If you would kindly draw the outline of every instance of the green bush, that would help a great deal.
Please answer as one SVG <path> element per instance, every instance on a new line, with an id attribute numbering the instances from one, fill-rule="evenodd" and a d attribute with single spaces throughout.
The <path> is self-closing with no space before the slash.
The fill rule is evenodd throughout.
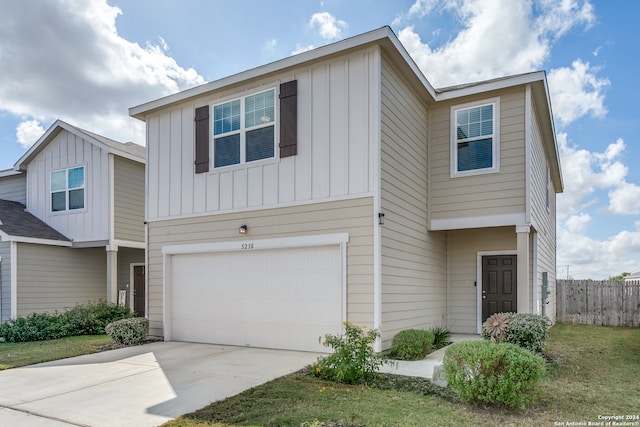
<path id="1" fill-rule="evenodd" d="M 549 319 L 545 316 L 533 314 L 515 313 L 501 313 L 507 316 L 509 320 L 508 326 L 504 338 L 504 342 L 515 344 L 536 353 L 542 353 L 551 323 Z M 489 335 L 483 325 L 482 336 L 486 339 L 490 339 Z"/>
<path id="2" fill-rule="evenodd" d="M 126 318 L 110 323 L 105 327 L 105 331 L 116 344 L 130 345 L 142 344 L 147 340 L 149 332 L 149 320 L 145 318 L 136 317 L 134 318 Z"/>
<path id="3" fill-rule="evenodd" d="M 433 348 L 437 350 L 446 346 L 450 344 L 450 331 L 443 326 L 439 326 L 431 328 L 431 332 L 433 333 L 434 337 L 433 344 Z"/>
<path id="4" fill-rule="evenodd" d="M 103 301 L 98 301 L 82 305 L 78 305 L 63 313 L 33 313 L 25 317 L 21 317 L 0 323 L 0 335 L 6 342 L 23 342 L 56 339 L 68 336 L 83 335 L 99 335 L 104 334 L 104 329 L 106 325 L 116 320 L 132 317 L 132 313 L 129 308 L 107 303 Z"/>
<path id="5" fill-rule="evenodd" d="M 449 346 L 445 352 L 444 361 L 445 376 L 450 386 L 463 401 L 480 401 L 492 404 L 497 403 L 512 407 L 524 408 L 532 399 L 531 393 L 544 374 L 544 358 L 514 344 L 506 343 L 494 343 L 486 340 L 461 342 Z"/>
<path id="6" fill-rule="evenodd" d="M 422 359 L 431 351 L 434 340 L 434 334 L 430 331 L 418 329 L 408 329 L 399 332 L 393 337 L 391 349 L 391 353 L 392 357 L 402 360 L 417 360 Z"/>
<path id="7" fill-rule="evenodd" d="M 380 335 L 377 330 L 372 330 L 365 334 L 363 329 L 345 321 L 345 335 L 339 336 L 327 334 L 323 346 L 329 346 L 334 349 L 334 353 L 328 356 L 319 358 L 317 362 L 311 365 L 314 376 L 333 381 L 352 384 L 371 377 L 386 361 L 383 356 L 376 354 L 371 346 Z"/>

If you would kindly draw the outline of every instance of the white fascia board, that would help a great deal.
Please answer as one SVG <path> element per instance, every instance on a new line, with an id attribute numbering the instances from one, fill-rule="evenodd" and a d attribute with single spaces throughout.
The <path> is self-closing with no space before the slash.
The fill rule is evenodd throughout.
<path id="1" fill-rule="evenodd" d="M 430 230 L 435 231 L 462 229 L 480 228 L 506 226 L 515 226 L 525 224 L 525 213 L 516 213 L 514 214 L 510 214 L 486 216 L 455 218 L 439 219 L 432 219 Z"/>
<path id="2" fill-rule="evenodd" d="M 112 245 L 116 246 L 117 247 L 122 247 L 136 249 L 145 249 L 145 244 L 144 242 L 132 241 L 126 240 L 114 239 Z"/>
<path id="3" fill-rule="evenodd" d="M 142 121 L 146 121 L 146 113 L 176 103 L 182 102 L 188 99 L 200 96 L 219 89 L 269 74 L 274 73 L 312 61 L 317 60 L 362 46 L 377 42 L 390 41 L 433 98 L 435 98 L 435 89 L 431 86 L 393 32 L 390 27 L 386 26 L 381 28 L 308 51 L 295 55 L 214 81 L 130 108 L 129 115 Z"/>
<path id="4" fill-rule="evenodd" d="M 19 236 L 9 236 L 8 240 L 15 242 L 22 243 L 27 243 L 44 245 L 53 246 L 72 247 L 72 242 L 68 241 L 53 240 L 47 239 L 38 238 L 34 238 Z"/>
<path id="5" fill-rule="evenodd" d="M 479 94 L 511 87 L 515 86 L 528 84 L 541 81 L 546 81 L 544 70 L 530 73 L 509 77 L 487 81 L 460 87 L 459 89 L 453 89 L 442 92 L 438 92 L 436 95 L 436 101 L 443 101 L 457 98 L 467 96 Z"/>
<path id="6" fill-rule="evenodd" d="M 0 178 L 3 177 L 19 175 L 23 173 L 22 171 L 11 168 L 12 169 L 0 170 Z"/>

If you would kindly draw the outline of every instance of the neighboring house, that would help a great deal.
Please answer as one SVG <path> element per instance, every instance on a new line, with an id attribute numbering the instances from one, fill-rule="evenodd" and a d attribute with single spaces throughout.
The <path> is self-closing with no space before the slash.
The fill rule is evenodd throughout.
<path id="1" fill-rule="evenodd" d="M 132 143 L 123 144 L 78 128 L 58 120 L 44 134 L 16 163 L 13 170 L 0 171 L 0 319 L 5 320 L 38 312 L 54 312 L 99 299 L 117 302 L 119 290 L 123 291 L 124 302 L 141 314 L 145 314 L 144 251 L 144 190 L 145 148 Z"/>
<path id="2" fill-rule="evenodd" d="M 340 332 L 344 320 L 382 331 L 376 350 L 389 348 L 393 335 L 402 329 L 444 326 L 457 333 L 479 333 L 483 320 L 496 310 L 555 314 L 556 210 L 555 195 L 563 189 L 546 76 L 538 72 L 437 90 L 431 86 L 390 29 L 386 27 L 131 108 L 130 115 L 147 123 L 147 191 L 149 316 L 152 332 L 167 339 L 327 352 L 319 343 L 323 334 Z M 542 299 L 543 274 L 551 292 L 547 306 Z"/>
<path id="3" fill-rule="evenodd" d="M 640 281 L 640 271 L 633 273 L 625 277 L 624 280 L 626 282 L 631 282 Z"/>

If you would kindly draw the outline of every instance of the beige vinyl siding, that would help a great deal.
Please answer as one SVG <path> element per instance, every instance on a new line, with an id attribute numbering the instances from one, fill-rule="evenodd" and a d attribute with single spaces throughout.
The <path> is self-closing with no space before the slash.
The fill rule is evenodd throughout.
<path id="1" fill-rule="evenodd" d="M 0 255 L 1 259 L 0 264 L 0 322 L 9 319 L 11 314 L 10 310 L 11 308 L 11 242 L 7 241 L 0 241 Z"/>
<path id="2" fill-rule="evenodd" d="M 22 173 L 17 175 L 12 175 L 4 177 L 0 177 L 0 199 L 15 201 L 26 205 L 26 174 Z"/>
<path id="3" fill-rule="evenodd" d="M 477 288 L 475 283 L 477 279 L 477 258 L 478 252 L 496 251 L 505 251 L 512 250 L 516 254 L 517 245 L 515 227 L 498 227 L 493 228 L 447 231 L 448 275 L 448 295 L 447 299 L 448 315 L 448 326 L 451 332 L 477 334 Z"/>
<path id="4" fill-rule="evenodd" d="M 556 308 L 556 290 L 555 286 L 556 274 L 556 199 L 553 187 L 546 178 L 549 172 L 547 156 L 545 152 L 540 130 L 537 111 L 533 103 L 531 118 L 531 207 L 532 223 L 536 226 L 537 249 L 537 271 L 532 271 L 536 276 L 533 282 L 537 289 L 537 301 L 531 301 L 534 311 L 539 307 L 539 314 L 544 309 L 545 313 L 550 319 L 555 320 Z M 549 296 L 549 304 L 542 306 L 542 272 L 548 272 Z M 547 186 L 549 193 L 549 208 L 546 202 L 547 192 Z"/>
<path id="5" fill-rule="evenodd" d="M 524 139 L 525 93 L 523 88 L 494 92 L 489 92 L 482 96 L 476 96 L 458 99 L 440 104 L 430 110 L 431 139 L 432 143 L 430 163 L 431 167 L 429 212 L 431 220 L 436 220 L 456 218 L 494 216 L 509 214 L 525 214 L 525 146 Z M 500 169 L 499 173 L 450 178 L 450 150 L 451 106 L 458 105 L 495 97 L 500 97 Z"/>
<path id="6" fill-rule="evenodd" d="M 383 60 L 382 74 L 381 155 L 381 210 L 386 216 L 381 228 L 381 299 L 382 349 L 389 348 L 394 335 L 401 330 L 411 328 L 425 328 L 446 322 L 446 234 L 427 231 L 427 106 L 417 98 L 390 63 Z"/>
<path id="7" fill-rule="evenodd" d="M 79 249 L 23 243 L 18 243 L 17 252 L 18 262 L 17 266 L 18 284 L 17 295 L 18 305 L 17 312 L 18 316 L 25 316 L 35 312 L 46 312 L 63 311 L 78 304 L 82 304 L 99 299 L 106 299 L 106 255 L 104 249 L 96 248 Z"/>
<path id="8" fill-rule="evenodd" d="M 114 239 L 140 242 L 144 242 L 144 214 L 145 192 L 145 165 L 114 155 Z"/>
<path id="9" fill-rule="evenodd" d="M 148 298 L 150 326 L 150 334 L 162 336 L 163 278 L 163 264 L 162 247 L 168 245 L 234 241 L 242 242 L 254 239 L 275 238 L 306 235 L 318 235 L 345 232 L 349 233 L 349 241 L 347 245 L 347 320 L 360 325 L 373 327 L 373 197 L 366 197 L 347 200 L 241 212 L 241 213 L 211 215 L 149 222 L 148 274 L 149 293 Z M 248 234 L 243 236 L 238 233 L 238 227 L 243 224 L 248 225 Z"/>
<path id="10" fill-rule="evenodd" d="M 137 249 L 120 247 L 118 251 L 118 276 L 117 280 L 118 286 L 118 290 L 127 290 L 127 296 L 126 305 L 130 305 L 130 290 L 133 285 L 131 282 L 130 269 L 132 263 L 139 264 L 144 264 L 145 259 L 144 258 L 145 251 L 142 249 Z"/>
<path id="11" fill-rule="evenodd" d="M 368 49 L 337 56 L 302 67 L 250 80 L 215 91 L 192 100 L 154 112 L 146 118 L 148 142 L 148 195 L 147 218 L 151 220 L 209 213 L 216 214 L 241 209 L 273 208 L 294 203 L 336 200 L 351 196 L 362 197 L 373 193 L 373 161 L 376 155 L 370 148 L 377 147 L 379 98 L 378 87 L 380 52 L 376 46 Z M 210 144 L 210 168 L 208 173 L 194 173 L 194 112 L 197 107 L 216 104 L 274 88 L 277 102 L 279 84 L 297 79 L 297 94 L 298 142 L 296 155 L 279 159 L 277 144 L 274 158 L 214 169 L 214 142 Z M 276 101 L 275 140 L 279 138 L 278 116 L 279 108 Z"/>

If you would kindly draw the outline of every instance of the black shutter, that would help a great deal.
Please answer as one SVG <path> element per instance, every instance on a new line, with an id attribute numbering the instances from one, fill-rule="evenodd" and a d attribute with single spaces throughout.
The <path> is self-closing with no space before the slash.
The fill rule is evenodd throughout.
<path id="1" fill-rule="evenodd" d="M 297 79 L 280 85 L 280 145 L 280 158 L 297 155 Z"/>
<path id="2" fill-rule="evenodd" d="M 198 173 L 209 172 L 209 105 L 201 107 L 195 109 L 195 172 Z"/>

